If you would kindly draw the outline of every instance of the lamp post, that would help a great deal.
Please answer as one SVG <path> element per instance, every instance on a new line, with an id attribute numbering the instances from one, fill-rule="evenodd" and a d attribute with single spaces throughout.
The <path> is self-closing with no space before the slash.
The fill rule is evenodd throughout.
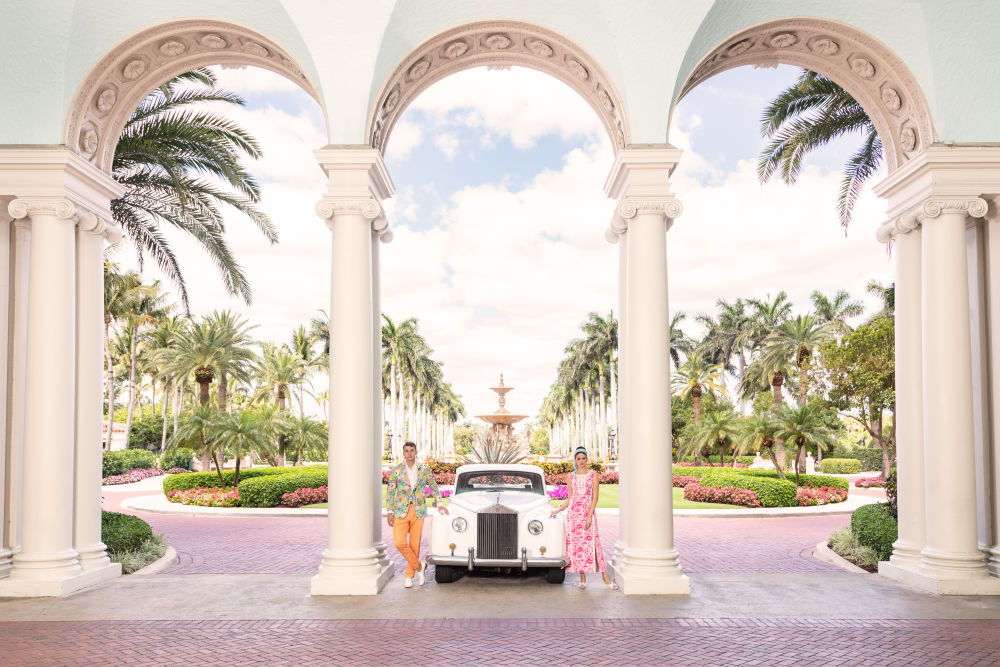
<path id="1" fill-rule="evenodd" d="M 614 427 L 609 428 L 609 460 L 613 462 L 617 462 L 617 452 L 615 448 L 616 431 Z"/>
<path id="2" fill-rule="evenodd" d="M 386 431 L 387 444 L 388 452 L 388 457 L 394 464 L 395 462 L 393 455 L 394 454 L 392 445 L 393 441 L 393 434 L 391 428 L 388 428 Z"/>

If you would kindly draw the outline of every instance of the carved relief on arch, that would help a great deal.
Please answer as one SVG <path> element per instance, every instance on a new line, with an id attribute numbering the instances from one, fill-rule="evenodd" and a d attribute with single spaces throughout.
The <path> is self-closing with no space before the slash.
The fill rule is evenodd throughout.
<path id="1" fill-rule="evenodd" d="M 831 78 L 843 87 L 859 102 L 871 118 L 882 141 L 889 170 L 893 170 L 934 141 L 934 131 L 928 103 L 916 81 L 903 61 L 878 40 L 845 24 L 817 19 L 789 18 L 757 26 L 733 35 L 721 43 L 700 61 L 683 85 L 679 98 L 703 81 L 725 70 L 746 65 L 773 65 L 779 63 L 801 66 Z"/>
<path id="2" fill-rule="evenodd" d="M 566 83 L 584 97 L 600 117 L 617 151 L 629 141 L 628 123 L 622 111 L 624 103 L 613 82 L 596 60 L 580 48 L 554 32 L 526 23 L 494 21 L 465 25 L 446 31 L 428 40 L 408 54 L 390 74 L 373 101 L 367 128 L 367 137 L 371 146 L 384 152 L 386 141 L 400 115 L 417 95 L 435 82 L 455 72 L 479 66 L 524 66 L 550 74 Z"/>
<path id="3" fill-rule="evenodd" d="M 123 41 L 94 65 L 74 95 L 64 133 L 65 144 L 101 169 L 109 172 L 118 137 L 128 118 L 145 95 L 171 77 L 194 68 L 211 65 L 245 65 L 261 67 L 282 74 L 298 84 L 320 102 L 316 89 L 297 63 L 280 47 L 264 36 L 244 28 L 213 20 L 184 20 L 150 28 Z"/>

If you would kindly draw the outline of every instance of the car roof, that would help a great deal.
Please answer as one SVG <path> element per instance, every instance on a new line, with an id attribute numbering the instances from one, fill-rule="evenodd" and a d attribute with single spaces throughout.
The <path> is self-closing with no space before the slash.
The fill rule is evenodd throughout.
<path id="1" fill-rule="evenodd" d="M 504 471 L 528 473 L 544 476 L 543 470 L 539 466 L 524 464 L 468 464 L 460 466 L 455 473 L 457 474 L 498 471 Z"/>

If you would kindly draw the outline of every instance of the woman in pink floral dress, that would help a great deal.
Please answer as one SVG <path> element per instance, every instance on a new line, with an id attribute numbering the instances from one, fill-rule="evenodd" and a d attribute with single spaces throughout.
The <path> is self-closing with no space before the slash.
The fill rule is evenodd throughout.
<path id="1" fill-rule="evenodd" d="M 580 573 L 580 589 L 586 588 L 586 573 L 600 572 L 606 585 L 614 591 L 619 587 L 608 577 L 594 514 L 599 495 L 599 481 L 595 472 L 589 469 L 586 448 L 577 447 L 574 457 L 576 471 L 570 474 L 570 480 L 567 486 L 568 498 L 563 504 L 552 512 L 552 518 L 569 507 L 566 532 L 567 536 L 566 551 L 568 562 L 566 571 Z"/>

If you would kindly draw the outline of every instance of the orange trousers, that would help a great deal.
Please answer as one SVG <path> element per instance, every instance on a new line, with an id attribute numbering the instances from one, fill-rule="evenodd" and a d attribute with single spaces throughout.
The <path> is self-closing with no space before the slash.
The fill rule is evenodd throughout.
<path id="1" fill-rule="evenodd" d="M 409 506 L 405 517 L 395 517 L 393 528 L 393 535 L 395 547 L 407 561 L 405 577 L 412 578 L 420 567 L 419 554 L 424 519 L 415 517 L 415 509 L 412 502 Z"/>

